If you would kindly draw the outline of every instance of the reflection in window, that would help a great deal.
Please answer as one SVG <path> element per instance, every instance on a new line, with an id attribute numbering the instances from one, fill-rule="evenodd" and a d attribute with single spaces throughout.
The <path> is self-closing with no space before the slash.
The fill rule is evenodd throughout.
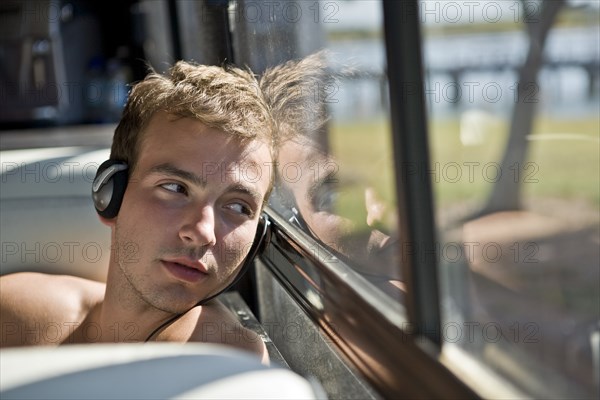
<path id="1" fill-rule="evenodd" d="M 240 32 L 251 32 L 264 40 L 265 51 L 254 51 L 255 47 L 240 46 L 240 58 L 262 75 L 261 84 L 280 126 L 277 185 L 270 204 L 295 225 L 320 242 L 372 284 L 395 299 L 401 299 L 403 287 L 400 274 L 392 158 L 388 122 L 384 48 L 382 36 L 381 5 L 373 2 L 336 2 L 293 2 L 303 17 L 293 24 L 285 19 L 267 18 L 265 13 L 256 24 L 240 17 L 235 28 Z M 237 6 L 239 15 L 247 3 L 241 2 Z"/>
<path id="2" fill-rule="evenodd" d="M 600 236 L 599 185 L 599 9 L 597 1 L 537 1 L 477 2 L 450 10 L 437 0 L 420 2 L 424 37 L 424 53 L 427 78 L 425 92 L 428 105 L 432 164 L 424 168 L 433 181 L 440 246 L 440 272 L 444 286 L 444 340 L 459 344 L 529 393 L 543 397 L 589 397 L 598 395 L 600 326 L 599 249 Z"/>
<path id="3" fill-rule="evenodd" d="M 328 66 L 325 53 L 318 53 L 299 62 L 291 62 L 266 72 L 263 79 L 264 89 L 267 94 L 275 87 L 277 92 L 287 95 L 274 95 L 280 100 L 273 108 L 281 125 L 282 134 L 278 158 L 278 176 L 276 193 L 289 220 L 321 242 L 362 275 L 383 290 L 398 298 L 401 286 L 397 254 L 394 209 L 389 186 L 379 171 L 392 166 L 385 158 L 385 149 L 372 144 L 385 126 L 382 121 L 362 121 L 358 124 L 348 117 L 337 121 L 328 106 L 327 101 L 336 99 L 327 97 L 329 88 L 337 88 L 344 84 L 342 73 L 331 70 Z"/>

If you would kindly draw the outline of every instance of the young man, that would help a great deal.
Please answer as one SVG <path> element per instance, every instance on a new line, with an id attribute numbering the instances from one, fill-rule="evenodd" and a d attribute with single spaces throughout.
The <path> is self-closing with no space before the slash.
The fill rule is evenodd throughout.
<path id="1" fill-rule="evenodd" d="M 152 73 L 133 88 L 121 120 L 115 132 L 110 161 L 101 167 L 94 183 L 95 204 L 102 222 L 111 228 L 111 253 L 106 284 L 73 277 L 26 273 L 7 275 L 0 279 L 2 346 L 123 341 L 193 341 L 225 343 L 252 351 L 267 359 L 266 349 L 259 337 L 241 327 L 234 316 L 215 300 L 197 305 L 225 289 L 237 276 L 255 237 L 261 211 L 272 186 L 273 122 L 255 79 L 249 72 L 238 69 L 193 65 L 179 61 L 166 76 Z M 43 334 L 56 325 L 62 328 L 60 336 Z M 37 328 L 42 334 L 30 334 Z"/>

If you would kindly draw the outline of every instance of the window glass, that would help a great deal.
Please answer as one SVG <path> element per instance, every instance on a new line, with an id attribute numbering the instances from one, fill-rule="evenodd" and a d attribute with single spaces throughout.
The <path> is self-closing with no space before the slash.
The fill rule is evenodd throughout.
<path id="1" fill-rule="evenodd" d="M 419 3 L 426 74 L 425 96 L 428 107 L 431 163 L 420 171 L 432 180 L 439 242 L 439 264 L 443 293 L 443 336 L 445 345 L 458 345 L 528 393 L 547 398 L 597 397 L 599 381 L 599 281 L 600 194 L 599 181 L 599 4 L 596 0 L 583 1 L 495 1 L 461 2 L 423 1 Z"/>
<path id="2" fill-rule="evenodd" d="M 345 2 L 335 1 L 309 2 L 239 2 L 233 20 L 238 62 L 248 62 L 256 72 L 262 73 L 262 88 L 267 95 L 281 128 L 276 187 L 270 205 L 298 228 L 321 243 L 339 259 L 344 261 L 369 282 L 395 299 L 400 299 L 403 291 L 397 254 L 396 202 L 393 181 L 393 162 L 387 103 L 387 81 L 385 75 L 385 50 L 383 40 L 381 3 L 371 1 Z"/>

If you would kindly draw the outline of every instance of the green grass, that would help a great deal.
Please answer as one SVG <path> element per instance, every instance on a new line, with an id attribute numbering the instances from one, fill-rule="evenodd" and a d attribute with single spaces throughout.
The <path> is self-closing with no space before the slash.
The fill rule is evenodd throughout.
<path id="1" fill-rule="evenodd" d="M 592 120 L 554 121 L 546 119 L 541 119 L 536 126 L 535 132 L 539 137 L 553 133 L 571 135 L 574 139 L 533 141 L 529 158 L 539 164 L 539 184 L 527 188 L 526 193 L 533 196 L 552 196 L 562 198 L 578 198 L 587 200 L 597 206 L 600 202 L 600 179 L 599 175 L 600 163 L 600 128 L 598 119 Z"/>
<path id="2" fill-rule="evenodd" d="M 565 199 L 581 199 L 596 205 L 600 202 L 600 129 L 598 119 L 559 120 L 546 117 L 536 119 L 529 144 L 527 160 L 517 169 L 503 170 L 502 174 L 508 174 L 522 182 L 524 197 L 549 197 Z M 432 162 L 440 164 L 441 180 L 433 186 L 437 201 L 443 205 L 462 200 L 483 201 L 488 196 L 493 185 L 491 173 L 496 171 L 492 166 L 500 163 L 506 143 L 509 128 L 507 120 L 491 119 L 485 123 L 485 134 L 482 143 L 468 146 L 461 143 L 459 121 L 437 121 L 430 125 L 430 146 L 432 150 Z M 463 179 L 453 182 L 443 168 L 453 162 L 463 166 Z M 467 179 L 469 163 L 473 163 L 473 180 Z M 489 165 L 488 174 L 484 174 L 484 165 Z"/>
<path id="3" fill-rule="evenodd" d="M 501 172 L 510 174 L 523 182 L 523 193 L 525 198 L 549 197 L 563 199 L 583 200 L 596 208 L 600 202 L 600 123 L 597 118 L 575 119 L 571 120 L 540 117 L 535 122 L 531 138 L 540 140 L 530 140 L 527 160 L 520 168 Z M 442 207 L 466 201 L 470 202 L 483 203 L 489 194 L 493 184 L 494 165 L 499 165 L 507 139 L 508 121 L 491 117 L 483 120 L 481 128 L 485 133 L 480 144 L 464 145 L 460 139 L 460 122 L 456 119 L 432 121 L 429 126 L 430 136 L 431 164 L 436 173 L 432 175 L 434 194 L 437 205 Z M 388 200 L 394 198 L 393 160 L 391 153 L 391 140 L 387 121 L 373 120 L 359 123 L 333 124 L 330 140 L 331 149 L 338 161 L 341 176 L 352 176 L 368 181 Z M 346 202 L 344 213 L 351 215 L 365 208 L 357 197 Z"/>

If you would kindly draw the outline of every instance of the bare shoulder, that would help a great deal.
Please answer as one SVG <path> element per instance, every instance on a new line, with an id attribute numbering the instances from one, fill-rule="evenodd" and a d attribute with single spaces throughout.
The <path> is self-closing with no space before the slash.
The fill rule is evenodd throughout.
<path id="1" fill-rule="evenodd" d="M 259 356 L 264 364 L 269 364 L 269 359 L 267 349 L 260 335 L 253 331 L 243 327 L 238 318 L 218 300 L 212 300 L 206 304 L 192 309 L 176 322 L 170 329 L 170 340 L 180 341 L 213 343 L 229 345 L 240 349 L 254 353 Z"/>
<path id="2" fill-rule="evenodd" d="M 105 284 L 73 276 L 63 275 L 53 275 L 31 272 L 20 272 L 0 277 L 0 294 L 3 304 L 15 305 L 22 304 L 24 305 L 36 302 L 60 302 L 69 303 L 75 300 L 81 300 L 81 302 L 91 301 L 98 297 L 102 297 L 104 292 Z"/>
<path id="3" fill-rule="evenodd" d="M 44 338 L 36 334 L 28 335 L 22 335 L 24 330 L 28 332 L 43 331 L 48 324 L 60 326 L 66 322 L 80 322 L 92 305 L 101 300 L 104 294 L 104 284 L 76 277 L 63 275 L 52 275 L 29 272 L 21 272 L 0 277 L 0 321 L 2 325 L 2 346 L 34 344 L 44 344 Z"/>

